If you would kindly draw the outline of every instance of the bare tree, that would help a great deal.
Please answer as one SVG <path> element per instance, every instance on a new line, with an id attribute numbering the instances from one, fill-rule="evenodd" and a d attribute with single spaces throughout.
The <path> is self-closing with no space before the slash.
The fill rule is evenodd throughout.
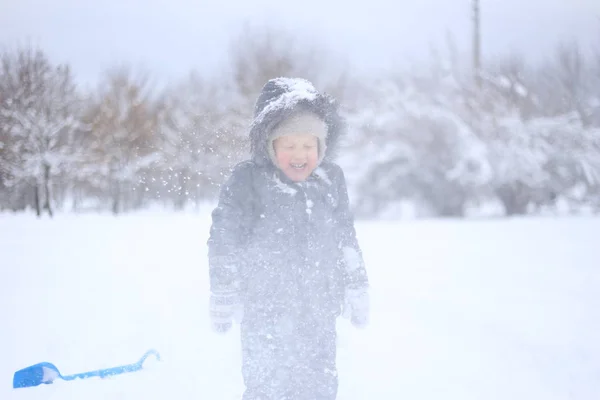
<path id="1" fill-rule="evenodd" d="M 93 101 L 86 118 L 91 127 L 91 134 L 88 141 L 91 166 L 95 166 L 95 172 L 104 177 L 105 190 L 109 191 L 112 204 L 112 211 L 116 214 L 132 206 L 132 193 L 138 185 L 141 171 L 151 166 L 157 159 L 155 148 L 158 112 L 156 99 L 154 99 L 146 75 L 134 76 L 130 68 L 118 67 L 107 72 L 101 85 L 99 92 Z"/>
<path id="2" fill-rule="evenodd" d="M 321 89 L 332 94 L 342 101 L 348 83 L 350 72 L 341 60 L 337 60 L 324 48 L 308 39 L 301 39 L 288 31 L 271 27 L 260 29 L 246 25 L 231 43 L 229 48 L 230 62 L 230 73 L 233 92 L 237 93 L 239 97 L 237 106 L 235 111 L 242 123 L 246 124 L 251 115 L 254 100 L 267 80 L 281 76 L 296 76 L 305 78 L 311 81 Z"/>
<path id="3" fill-rule="evenodd" d="M 591 111 L 589 105 L 590 95 L 590 82 L 592 75 L 589 64 L 582 53 L 578 44 L 563 44 L 558 47 L 556 51 L 556 57 L 553 63 L 549 65 L 545 76 L 547 84 L 556 91 L 556 95 L 552 96 L 557 104 L 552 108 L 556 110 L 554 114 L 565 114 L 575 111 L 583 127 L 588 127 L 591 122 Z"/>

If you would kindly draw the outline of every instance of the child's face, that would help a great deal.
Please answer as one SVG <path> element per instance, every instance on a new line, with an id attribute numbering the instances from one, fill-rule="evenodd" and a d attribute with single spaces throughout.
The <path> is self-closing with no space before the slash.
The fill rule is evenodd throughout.
<path id="1" fill-rule="evenodd" d="M 273 143 L 278 166 L 285 174 L 288 178 L 296 182 L 304 181 L 313 171 L 316 168 L 318 160 L 318 140 L 316 136 L 309 134 L 296 134 L 278 137 Z"/>

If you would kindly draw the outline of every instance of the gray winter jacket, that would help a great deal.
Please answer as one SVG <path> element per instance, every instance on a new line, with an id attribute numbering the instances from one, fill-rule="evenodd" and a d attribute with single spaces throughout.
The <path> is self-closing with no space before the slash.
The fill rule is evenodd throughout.
<path id="1" fill-rule="evenodd" d="M 211 289 L 239 284 L 246 316 L 254 314 L 314 311 L 331 315 L 339 315 L 345 288 L 368 286 L 368 281 L 361 250 L 357 241 L 343 171 L 331 159 L 343 127 L 333 101 L 326 96 L 313 93 L 293 93 L 299 89 L 294 82 L 272 80 L 265 87 L 257 103 L 254 123 L 250 132 L 253 158 L 235 166 L 230 177 L 222 186 L 218 205 L 213 212 L 209 242 L 209 261 Z M 305 182 L 297 183 L 290 180 L 268 158 L 265 146 L 269 132 L 293 110 L 307 109 L 322 117 L 328 123 L 327 153 L 323 161 Z"/>

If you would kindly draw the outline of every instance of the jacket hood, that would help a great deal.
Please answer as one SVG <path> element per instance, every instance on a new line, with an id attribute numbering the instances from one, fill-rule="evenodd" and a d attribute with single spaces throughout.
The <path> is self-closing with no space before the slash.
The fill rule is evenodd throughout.
<path id="1" fill-rule="evenodd" d="M 282 77 L 269 80 L 263 87 L 255 105 L 253 121 L 250 128 L 251 155 L 254 162 L 261 165 L 272 163 L 268 151 L 269 138 L 275 127 L 296 113 L 305 112 L 313 113 L 323 120 L 327 126 L 326 149 L 322 161 L 333 161 L 337 153 L 339 142 L 345 131 L 345 125 L 338 111 L 337 102 L 327 94 L 318 92 L 310 81 L 299 78 L 288 78 Z"/>

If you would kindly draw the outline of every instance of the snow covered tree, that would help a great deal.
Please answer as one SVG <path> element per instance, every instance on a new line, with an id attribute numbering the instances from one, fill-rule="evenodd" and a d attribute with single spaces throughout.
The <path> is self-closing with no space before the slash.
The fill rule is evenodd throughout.
<path id="1" fill-rule="evenodd" d="M 2 54 L 0 77 L 0 110 L 2 129 L 2 155 L 0 168 L 3 172 L 3 185 L 10 187 L 17 191 L 33 189 L 33 201 L 38 217 L 45 208 L 51 217 L 53 213 L 52 198 L 52 182 L 55 177 L 68 170 L 73 161 L 71 142 L 73 136 L 80 127 L 79 118 L 79 99 L 69 66 L 63 65 L 53 65 L 41 50 L 26 46 L 13 52 L 6 52 Z"/>
<path id="2" fill-rule="evenodd" d="M 454 104 L 461 101 L 462 89 L 448 65 L 439 65 L 431 70 L 410 76 L 397 77 L 389 76 L 368 85 L 373 89 L 365 96 L 362 110 L 349 117 L 350 129 L 363 139 L 353 138 L 356 151 L 360 151 L 360 161 L 355 157 L 356 163 L 345 162 L 349 170 L 349 176 L 357 182 L 355 193 L 358 214 L 366 216 L 380 215 L 388 212 L 399 202 L 408 200 L 429 214 L 444 216 L 463 216 L 469 201 L 476 196 L 479 187 L 485 184 L 489 170 L 484 147 L 468 124 L 454 109 Z"/>
<path id="3" fill-rule="evenodd" d="M 8 165 L 4 162 L 0 161 L 0 212 L 4 209 L 14 209 L 15 207 L 14 201 L 11 198 L 6 182 L 8 175 Z M 0 115 L 0 160 L 8 160 L 8 153 L 7 148 L 10 142 L 7 130 L 7 126 L 1 114 Z M 3 93 L 0 93 L 0 103 L 2 103 L 2 99 Z"/>
<path id="4" fill-rule="evenodd" d="M 590 93 L 583 82 L 590 82 L 589 68 L 576 49 L 559 48 L 555 63 L 534 69 L 527 68 L 521 59 L 513 56 L 506 58 L 497 66 L 488 70 L 484 77 L 482 90 L 475 98 L 472 115 L 480 136 L 487 147 L 493 174 L 490 184 L 508 215 L 529 213 L 538 207 L 553 206 L 560 197 L 574 191 L 581 197 L 581 184 L 594 185 L 597 163 L 594 156 L 598 148 L 596 136 L 590 129 L 591 118 Z"/>
<path id="5" fill-rule="evenodd" d="M 592 68 L 591 72 L 593 77 L 592 76 L 591 89 L 592 95 L 590 99 L 592 116 L 592 125 L 596 126 L 596 127 L 600 126 L 600 45 L 594 55 L 592 63 Z"/>
<path id="6" fill-rule="evenodd" d="M 598 190 L 598 176 L 600 172 L 597 112 L 599 103 L 595 80 L 590 74 L 593 64 L 579 58 L 576 50 L 562 48 L 553 63 L 534 68 L 527 66 L 522 57 L 512 54 L 482 68 L 480 85 L 475 85 L 456 57 L 446 58 L 436 52 L 429 70 L 422 67 L 410 73 L 380 76 L 367 83 L 347 114 L 352 134 L 353 153 L 342 157 L 357 205 L 357 212 L 363 216 L 383 215 L 405 200 L 429 209 L 435 215 L 461 215 L 468 206 L 489 201 L 502 203 L 506 215 L 527 214 L 543 207 L 556 207 L 559 201 L 566 200 L 575 207 L 590 204 Z"/>
<path id="7" fill-rule="evenodd" d="M 514 54 L 488 67 L 482 74 L 482 79 L 479 88 L 471 93 L 468 100 L 469 106 L 466 115 L 481 141 L 485 144 L 488 160 L 491 170 L 489 185 L 491 192 L 502 204 L 507 215 L 524 214 L 532 200 L 546 184 L 547 176 L 543 169 L 547 159 L 547 150 L 546 142 L 532 126 L 530 122 L 536 115 L 536 98 L 529 86 L 528 77 L 529 72 L 522 59 Z"/>
<path id="8" fill-rule="evenodd" d="M 542 99 L 544 116 L 554 122 L 543 127 L 552 143 L 552 150 L 547 168 L 552 177 L 556 193 L 568 195 L 572 201 L 586 202 L 585 198 L 597 191 L 600 171 L 598 132 L 600 122 L 597 118 L 598 81 L 595 77 L 593 59 L 586 59 L 577 45 L 559 46 L 553 63 L 547 65 L 541 77 L 541 84 L 547 88 Z M 567 193 L 579 193 L 573 197 Z"/>

